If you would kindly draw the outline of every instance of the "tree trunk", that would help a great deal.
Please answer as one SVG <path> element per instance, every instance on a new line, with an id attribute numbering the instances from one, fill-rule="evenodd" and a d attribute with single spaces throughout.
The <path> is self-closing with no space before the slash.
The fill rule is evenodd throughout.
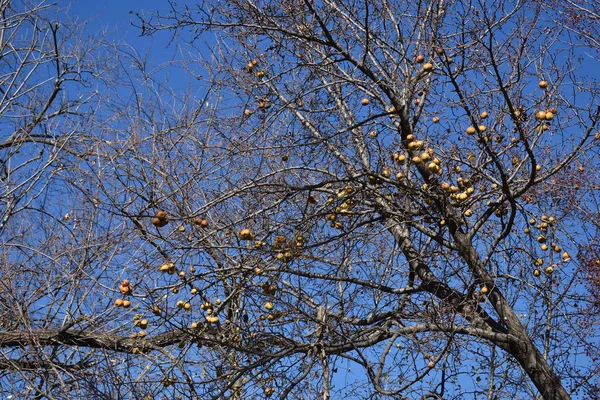
<path id="1" fill-rule="evenodd" d="M 558 377 L 538 350 L 530 341 L 527 336 L 521 336 L 521 340 L 516 343 L 512 343 L 508 351 L 514 356 L 525 371 L 542 396 L 544 400 L 570 400 L 571 397 L 563 387 Z"/>

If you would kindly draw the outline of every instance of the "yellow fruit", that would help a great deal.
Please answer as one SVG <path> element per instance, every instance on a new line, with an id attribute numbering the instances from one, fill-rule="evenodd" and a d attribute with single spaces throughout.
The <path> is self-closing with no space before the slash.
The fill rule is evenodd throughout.
<path id="1" fill-rule="evenodd" d="M 483 120 L 484 119 L 488 117 L 489 116 L 488 112 L 484 111 L 480 114 L 480 116 Z"/>
<path id="2" fill-rule="evenodd" d="M 242 229 L 239 234 L 240 238 L 243 240 L 251 240 L 253 237 L 252 232 L 249 230 L 251 229 Z"/>
<path id="3" fill-rule="evenodd" d="M 548 83 L 546 81 L 542 80 L 538 83 L 538 86 L 543 89 L 544 89 L 548 87 Z"/>
<path id="4" fill-rule="evenodd" d="M 545 115 L 545 119 L 548 120 L 552 120 L 554 118 L 554 114 L 551 112 L 546 112 Z"/>
<path id="5" fill-rule="evenodd" d="M 466 129 L 466 133 L 470 135 L 472 135 L 476 133 L 476 129 L 472 126 L 470 126 Z"/>
<path id="6" fill-rule="evenodd" d="M 432 121 L 435 123 L 439 123 L 440 122 L 440 118 L 436 117 L 433 117 Z"/>
<path id="7" fill-rule="evenodd" d="M 541 274 L 539 270 L 537 269 L 536 268 L 533 272 L 533 274 L 535 277 L 539 277 Z"/>
<path id="8" fill-rule="evenodd" d="M 412 160 L 413 164 L 418 164 L 422 163 L 422 161 L 421 157 L 417 156 L 413 157 Z"/>
<path id="9" fill-rule="evenodd" d="M 467 217 L 471 217 L 472 215 L 472 210 L 468 209 L 464 212 L 464 215 Z"/>
<path id="10" fill-rule="evenodd" d="M 479 125 L 478 129 L 479 129 L 480 132 L 482 132 L 486 131 L 486 126 L 484 125 Z"/>
<path id="11" fill-rule="evenodd" d="M 441 169 L 440 169 L 439 165 L 433 162 L 428 165 L 428 168 L 430 172 L 435 174 L 439 173 Z"/>
<path id="12" fill-rule="evenodd" d="M 432 71 L 433 69 L 433 64 L 429 63 L 425 63 L 423 66 L 423 71 L 428 72 Z"/>
<path id="13" fill-rule="evenodd" d="M 115 302 L 115 306 L 118 307 L 122 307 L 124 302 L 124 300 L 122 299 L 117 299 Z"/>
<path id="14" fill-rule="evenodd" d="M 365 106 L 369 104 L 369 99 L 365 98 L 363 99 L 362 99 L 361 103 L 364 107 Z"/>
<path id="15" fill-rule="evenodd" d="M 539 243 L 545 243 L 546 241 L 546 237 L 542 235 L 539 235 L 537 239 Z"/>
<path id="16" fill-rule="evenodd" d="M 268 302 L 264 304 L 264 308 L 268 310 L 272 310 L 274 307 L 272 303 L 270 302 Z"/>
<path id="17" fill-rule="evenodd" d="M 553 266 L 548 266 L 545 270 L 545 271 L 547 274 L 551 274 L 555 271 L 554 270 Z"/>
<path id="18" fill-rule="evenodd" d="M 423 63 L 425 60 L 425 56 L 423 55 L 419 55 L 415 58 L 415 62 L 419 63 Z"/>
<path id="19" fill-rule="evenodd" d="M 489 292 L 489 288 L 488 290 L 487 286 L 483 286 L 480 291 L 482 295 L 483 294 L 484 295 L 488 293 Z"/>

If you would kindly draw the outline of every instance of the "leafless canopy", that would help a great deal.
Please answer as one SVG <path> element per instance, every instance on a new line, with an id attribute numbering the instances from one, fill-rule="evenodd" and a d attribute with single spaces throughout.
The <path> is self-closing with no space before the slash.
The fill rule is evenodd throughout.
<path id="1" fill-rule="evenodd" d="M 278 1 L 211 0 L 193 6 L 173 3 L 162 14 L 134 14 L 143 35 L 169 35 L 178 59 L 157 68 L 129 47 L 94 46 L 77 40 L 74 31 L 48 19 L 52 9 L 3 5 L 0 36 L 0 164 L 1 270 L 0 277 L 0 387 L 15 396 L 43 398 L 145 398 L 418 399 L 596 399 L 599 387 L 598 314 L 600 302 L 599 187 L 599 49 L 593 23 L 598 4 L 521 2 L 284 0 Z"/>

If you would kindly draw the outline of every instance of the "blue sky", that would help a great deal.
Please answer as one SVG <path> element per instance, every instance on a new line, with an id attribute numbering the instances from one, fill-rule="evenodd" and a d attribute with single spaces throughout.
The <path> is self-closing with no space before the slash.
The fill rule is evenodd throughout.
<path id="1" fill-rule="evenodd" d="M 138 52 L 143 53 L 151 49 L 151 60 L 157 63 L 168 61 L 172 58 L 173 50 L 168 48 L 168 40 L 171 36 L 167 33 L 159 34 L 150 37 L 141 35 L 140 29 L 132 25 L 137 19 L 135 14 L 143 11 L 150 12 L 166 12 L 169 6 L 166 0 L 148 0 L 144 1 L 134 0 L 98 0 L 94 1 L 80 0 L 62 1 L 70 17 L 82 21 L 87 21 L 87 32 L 93 36 L 101 32 L 106 32 L 108 41 L 113 41 L 127 44 L 135 48 Z"/>

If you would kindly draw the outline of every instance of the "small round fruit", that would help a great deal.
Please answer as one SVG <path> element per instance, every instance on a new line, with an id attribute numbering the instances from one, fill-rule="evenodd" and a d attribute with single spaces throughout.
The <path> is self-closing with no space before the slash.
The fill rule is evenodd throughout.
<path id="1" fill-rule="evenodd" d="M 160 219 L 164 219 L 163 220 L 167 218 L 167 214 L 166 211 L 161 210 L 156 213 L 156 218 Z"/>
<path id="2" fill-rule="evenodd" d="M 131 290 L 132 291 L 130 286 L 121 286 L 123 285 L 119 286 L 119 290 L 121 294 L 126 295 L 131 294 Z"/>
<path id="3" fill-rule="evenodd" d="M 425 56 L 423 55 L 418 55 L 415 59 L 416 62 L 419 63 L 419 64 L 424 62 L 425 60 Z"/>
<path id="4" fill-rule="evenodd" d="M 478 129 L 479 129 L 480 132 L 482 132 L 486 131 L 486 126 L 484 125 L 479 125 Z"/>
<path id="5" fill-rule="evenodd" d="M 428 366 L 427 364 L 428 369 L 429 367 L 430 369 L 435 367 L 435 362 L 433 361 L 429 361 Z"/>
<path id="6" fill-rule="evenodd" d="M 363 99 L 362 99 L 361 103 L 364 107 L 365 106 L 369 104 L 369 99 L 365 98 Z"/>
<path id="7" fill-rule="evenodd" d="M 539 277 L 541 274 L 541 272 L 537 269 L 536 268 L 533 272 L 533 274 L 535 277 Z"/>
<path id="8" fill-rule="evenodd" d="M 540 88 L 545 89 L 548 87 L 548 83 L 544 80 L 541 80 L 538 85 Z"/>
<path id="9" fill-rule="evenodd" d="M 486 119 L 489 115 L 489 113 L 485 111 L 483 111 L 480 115 L 480 116 L 482 119 Z"/>
<path id="10" fill-rule="evenodd" d="M 427 72 L 431 72 L 433 69 L 433 64 L 429 63 L 425 63 L 423 66 L 423 71 Z"/>
<path id="11" fill-rule="evenodd" d="M 554 114 L 551 112 L 549 111 L 545 113 L 545 119 L 548 120 L 552 120 L 554 118 Z"/>
<path id="12" fill-rule="evenodd" d="M 472 210 L 468 209 L 464 212 L 464 215 L 467 217 L 471 217 L 472 215 Z"/>
<path id="13" fill-rule="evenodd" d="M 117 299 L 115 302 L 115 306 L 118 307 L 122 307 L 124 302 L 124 300 L 122 299 Z"/>
<path id="14" fill-rule="evenodd" d="M 545 236 L 541 235 L 537 237 L 537 239 L 539 243 L 545 243 L 547 239 L 546 238 Z"/>
<path id="15" fill-rule="evenodd" d="M 551 274 L 555 271 L 554 270 L 553 266 L 548 266 L 545 270 L 545 271 L 547 274 Z"/>
<path id="16" fill-rule="evenodd" d="M 483 286 L 480 291 L 481 293 L 481 294 L 485 295 L 485 294 L 489 293 L 489 288 L 488 290 L 487 286 Z"/>
<path id="17" fill-rule="evenodd" d="M 151 221 L 152 225 L 157 226 L 155 227 L 160 227 L 164 226 L 163 224 L 163 220 L 162 220 L 157 217 L 153 217 Z"/>
<path id="18" fill-rule="evenodd" d="M 438 117 L 433 117 L 432 121 L 435 123 L 439 123 L 440 122 L 440 118 Z"/>
<path id="19" fill-rule="evenodd" d="M 472 135 L 476 133 L 476 129 L 472 126 L 469 126 L 466 130 L 467 134 Z"/>
<path id="20" fill-rule="evenodd" d="M 251 233 L 250 229 L 242 229 L 239 235 L 242 240 L 250 240 L 253 238 L 252 231 Z"/>
<path id="21" fill-rule="evenodd" d="M 272 303 L 270 302 L 268 302 L 264 304 L 264 308 L 268 310 L 272 310 L 274 307 Z"/>
<path id="22" fill-rule="evenodd" d="M 131 306 L 131 302 L 128 300 L 123 300 L 122 306 L 125 308 L 129 308 Z"/>

